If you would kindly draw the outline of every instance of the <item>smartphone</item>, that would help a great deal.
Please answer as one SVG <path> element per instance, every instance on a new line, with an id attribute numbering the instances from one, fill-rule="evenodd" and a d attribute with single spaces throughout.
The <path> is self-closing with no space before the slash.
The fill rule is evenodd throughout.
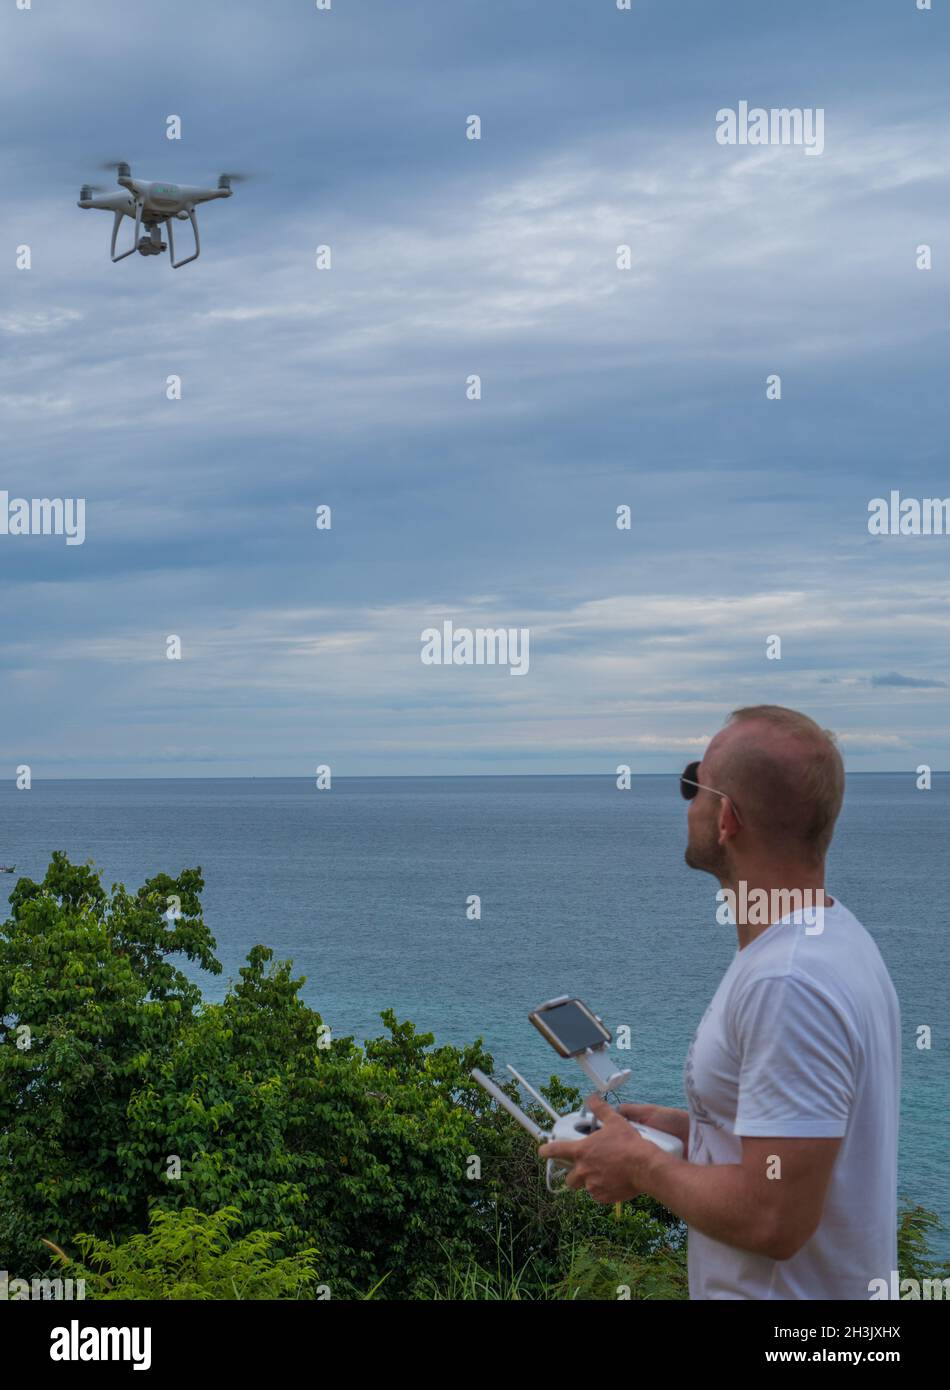
<path id="1" fill-rule="evenodd" d="M 529 1019 L 561 1057 L 570 1058 L 610 1043 L 612 1036 L 597 1016 L 579 999 L 564 997 L 539 1005 L 537 1009 L 529 1014 Z"/>

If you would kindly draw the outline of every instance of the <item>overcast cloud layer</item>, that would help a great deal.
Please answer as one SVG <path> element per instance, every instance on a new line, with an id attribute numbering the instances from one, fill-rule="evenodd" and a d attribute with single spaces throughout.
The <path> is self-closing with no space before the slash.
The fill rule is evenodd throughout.
<path id="1" fill-rule="evenodd" d="M 912 0 L 725 4 L 640 0 L 625 14 L 610 0 L 335 0 L 327 13 L 302 0 L 130 6 L 125 0 L 36 0 L 21 12 L 10 1 L 0 17 L 4 139 L 0 211 L 1 485 L 12 496 L 85 497 L 87 541 L 1 536 L 0 762 L 44 776 L 309 775 L 322 762 L 339 774 L 678 770 L 738 703 L 793 704 L 839 731 L 850 769 L 948 768 L 948 536 L 871 537 L 867 505 L 874 496 L 949 497 L 947 318 L 950 6 L 920 13 Z M 164 257 L 109 263 L 110 216 L 75 206 L 80 187 L 106 158 L 127 159 L 138 176 L 212 185 L 224 168 L 258 175 L 200 212 L 203 257 L 174 273 Z M 715 112 L 743 101 L 825 109 L 825 152 L 718 145 Z M 444 621 L 530 629 L 530 671 L 422 665 L 420 633 Z M 332 531 L 314 528 L 317 505 L 333 507 Z M 333 270 L 314 268 L 318 245 L 332 246 Z M 166 116 L 181 116 L 183 139 L 165 140 Z M 765 399 L 769 374 L 782 375 L 782 401 Z M 919 244 L 933 246 L 933 270 L 916 269 Z M 166 660 L 167 635 L 181 636 L 183 660 Z M 182 401 L 165 399 L 168 375 L 182 377 Z M 15 247 L 31 247 L 32 270 L 16 270 Z M 482 118 L 482 140 L 464 138 L 469 115 Z M 482 376 L 482 400 L 465 398 L 471 373 Z M 765 659 L 770 635 L 782 637 L 782 660 Z M 632 247 L 632 269 L 617 270 L 618 245 Z M 618 505 L 631 506 L 631 530 L 616 529 Z"/>

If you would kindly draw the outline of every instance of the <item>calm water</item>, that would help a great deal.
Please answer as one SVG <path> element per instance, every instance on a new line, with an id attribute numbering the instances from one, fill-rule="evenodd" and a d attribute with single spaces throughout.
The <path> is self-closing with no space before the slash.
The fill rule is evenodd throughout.
<path id="1" fill-rule="evenodd" d="M 373 1036 L 383 1030 L 377 1014 L 388 1005 L 442 1042 L 467 1043 L 482 1034 L 498 1065 L 509 1059 L 532 1079 L 582 1079 L 574 1064 L 560 1062 L 526 1021 L 529 1008 L 555 994 L 576 993 L 601 1013 L 611 1030 L 629 1023 L 635 1043 L 623 1059 L 634 1071 L 624 1097 L 683 1105 L 682 1064 L 691 1035 L 735 949 L 734 930 L 715 923 L 714 881 L 684 866 L 685 809 L 674 778 L 642 777 L 624 794 L 603 777 L 335 779 L 332 791 L 317 792 L 309 780 L 47 781 L 19 793 L 8 779 L 0 784 L 0 862 L 17 864 L 18 873 L 40 879 L 53 849 L 64 849 L 74 861 L 95 860 L 105 880 L 136 888 L 146 877 L 200 864 L 206 881 L 205 910 L 226 974 L 205 981 L 206 996 L 218 998 L 254 943 L 264 942 L 308 977 L 304 995 L 339 1035 Z M 832 856 L 828 888 L 862 920 L 879 945 L 902 1003 L 904 1050 L 901 1191 L 935 1210 L 950 1228 L 948 1013 L 950 776 L 937 776 L 930 792 L 917 791 L 912 775 L 852 776 Z M 925 1023 L 933 1029 L 932 1051 L 916 1050 L 916 1029 Z M 481 895 L 481 921 L 466 920 L 466 899 Z M 950 1232 L 934 1244 L 950 1257 Z"/>

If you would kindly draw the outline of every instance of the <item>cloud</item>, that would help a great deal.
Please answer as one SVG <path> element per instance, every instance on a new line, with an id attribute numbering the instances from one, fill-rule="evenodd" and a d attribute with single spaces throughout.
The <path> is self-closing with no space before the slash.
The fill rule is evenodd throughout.
<path id="1" fill-rule="evenodd" d="M 0 542 L 9 752 L 30 741 L 48 766 L 166 767 L 294 770 L 318 743 L 361 771 L 454 769 L 584 768 L 623 749 L 653 768 L 699 745 L 733 705 L 768 698 L 802 705 L 845 732 L 858 759 L 948 748 L 939 706 L 948 602 L 944 561 L 934 546 L 875 547 L 865 528 L 870 495 L 934 495 L 942 475 L 942 272 L 918 273 L 914 248 L 947 218 L 950 147 L 939 108 L 940 58 L 892 16 L 868 12 L 857 47 L 847 18 L 806 0 L 742 35 L 698 2 L 628 14 L 552 0 L 549 15 L 491 0 L 458 16 L 409 0 L 397 6 L 269 7 L 237 0 L 222 17 L 174 0 L 129 22 L 122 0 L 48 4 L 4 15 L 0 70 L 10 102 L 0 234 L 7 246 L 31 245 L 32 270 L 1 267 L 5 486 L 12 495 L 85 496 L 88 541 L 71 551 L 38 538 Z M 253 167 L 261 176 L 201 213 L 203 257 L 177 273 L 162 258 L 108 262 L 109 216 L 75 207 L 79 185 L 104 158 L 123 156 L 141 173 L 205 181 L 225 167 Z M 417 634 L 437 615 L 532 628 L 531 676 L 424 669 Z M 826 153 L 717 146 L 714 112 L 740 98 L 826 107 Z M 826 52 L 848 56 L 848 82 L 812 61 L 816 23 Z M 186 660 L 166 662 L 164 638 L 181 632 Z M 165 140 L 164 114 L 182 115 L 184 140 Z M 315 531 L 314 507 L 333 505 L 333 530 Z M 463 138 L 469 112 L 483 115 L 483 141 Z M 782 636 L 782 661 L 765 661 L 767 635 Z M 769 373 L 783 377 L 781 402 L 764 398 Z M 314 250 L 330 245 L 334 269 L 317 271 Z M 182 400 L 166 399 L 168 376 L 182 377 Z M 619 504 L 631 507 L 630 532 L 615 527 Z M 912 720 L 898 691 L 916 681 Z M 632 269 L 617 269 L 617 247 L 628 245 Z"/>
<path id="2" fill-rule="evenodd" d="M 78 668 L 86 671 L 94 695 L 73 691 L 73 711 L 111 729 L 110 756 L 137 761 L 144 729 L 156 747 L 166 737 L 169 712 L 186 708 L 197 748 L 230 747 L 233 767 L 298 774 L 318 746 L 344 764 L 339 770 L 371 771 L 439 757 L 466 767 L 547 756 L 552 765 L 584 770 L 591 758 L 630 761 L 641 771 L 666 769 L 676 754 L 704 746 L 731 707 L 766 700 L 800 707 L 836 729 L 856 753 L 900 752 L 914 746 L 904 730 L 881 730 L 878 699 L 848 681 L 839 695 L 821 684 L 826 667 L 885 640 L 896 620 L 912 646 L 943 620 L 939 602 L 927 593 L 883 588 L 849 597 L 803 592 L 738 596 L 624 595 L 561 606 L 528 607 L 509 596 L 378 606 L 258 607 L 221 619 L 211 603 L 194 612 L 167 593 L 155 595 L 157 612 L 120 632 L 107 620 L 98 633 L 64 634 L 39 654 L 29 637 L 6 644 L 9 671 L 29 670 L 30 701 L 36 706 L 37 670 L 45 669 L 54 701 Z M 456 625 L 529 628 L 530 673 L 514 680 L 503 667 L 429 667 L 420 662 L 422 630 L 450 617 Z M 938 706 L 917 718 L 914 738 L 947 740 Z M 766 661 L 765 638 L 776 615 L 792 660 Z M 79 611 L 96 610 L 95 587 L 71 596 Z M 182 639 L 183 660 L 166 660 L 166 637 L 173 632 Z M 808 642 L 810 663 L 795 658 L 800 641 Z M 221 760 L 197 757 L 185 766 Z M 810 620 L 817 605 L 822 622 Z"/>
<path id="3" fill-rule="evenodd" d="M 900 674 L 895 672 L 883 675 L 871 675 L 870 684 L 874 687 L 894 687 L 916 689 L 941 689 L 950 687 L 950 682 L 944 680 L 931 678 L 917 678 Z"/>
<path id="4" fill-rule="evenodd" d="M 0 330 L 14 335 L 28 335 L 48 333 L 65 325 L 79 321 L 83 317 L 79 311 L 67 308 L 52 308 L 33 313 L 23 312 L 16 314 L 0 315 Z"/>

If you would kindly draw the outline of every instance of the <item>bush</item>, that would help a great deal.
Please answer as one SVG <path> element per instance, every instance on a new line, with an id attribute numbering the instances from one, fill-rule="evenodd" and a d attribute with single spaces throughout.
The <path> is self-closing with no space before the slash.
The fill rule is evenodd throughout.
<path id="1" fill-rule="evenodd" d="M 940 1265 L 933 1260 L 929 1248 L 928 1238 L 931 1233 L 942 1228 L 936 1214 L 915 1203 L 902 1204 L 898 1217 L 898 1270 L 900 1279 L 915 1279 L 920 1285 L 926 1280 L 950 1278 L 950 1266 Z"/>
<path id="2" fill-rule="evenodd" d="M 271 1250 L 280 1240 L 276 1233 L 253 1232 L 240 1239 L 231 1238 L 229 1227 L 241 1224 L 240 1212 L 229 1207 L 207 1216 L 189 1207 L 178 1214 L 156 1210 L 151 1214 L 149 1234 L 137 1234 L 122 1244 L 85 1234 L 76 1237 L 82 1259 L 66 1262 L 65 1276 L 84 1280 L 86 1298 L 105 1300 L 257 1300 L 298 1299 L 312 1296 L 317 1280 L 315 1262 L 317 1251 L 309 1250 L 285 1259 L 271 1259 Z"/>
<path id="3" fill-rule="evenodd" d="M 648 1200 L 627 1206 L 622 1223 L 584 1197 L 548 1195 L 533 1144 L 470 1078 L 471 1068 L 493 1069 L 483 1046 L 434 1048 L 433 1037 L 385 1012 L 386 1035 L 358 1049 L 350 1038 L 332 1039 L 320 1016 L 299 998 L 300 980 L 264 946 L 253 947 L 237 983 L 219 1004 L 202 1003 L 200 989 L 169 961 L 178 954 L 210 973 L 221 971 L 200 908 L 201 870 L 151 879 L 133 896 L 119 884 L 107 895 L 94 872 L 56 853 L 42 884 L 21 879 L 11 897 L 12 917 L 0 930 L 0 1265 L 27 1278 L 45 1271 L 42 1238 L 68 1248 L 78 1233 L 119 1247 L 149 1229 L 154 1212 L 240 1212 L 236 1238 L 271 1232 L 276 1260 L 320 1249 L 321 1277 L 336 1298 L 361 1297 L 384 1285 L 387 1298 L 408 1298 L 444 1282 L 452 1270 L 496 1263 L 499 1239 L 541 1287 L 564 1276 L 564 1252 L 586 1236 L 623 1242 L 645 1255 L 677 1229 L 671 1217 Z M 559 1107 L 578 1096 L 554 1080 L 547 1095 Z M 169 921 L 169 903 L 178 899 L 182 914 Z"/>

